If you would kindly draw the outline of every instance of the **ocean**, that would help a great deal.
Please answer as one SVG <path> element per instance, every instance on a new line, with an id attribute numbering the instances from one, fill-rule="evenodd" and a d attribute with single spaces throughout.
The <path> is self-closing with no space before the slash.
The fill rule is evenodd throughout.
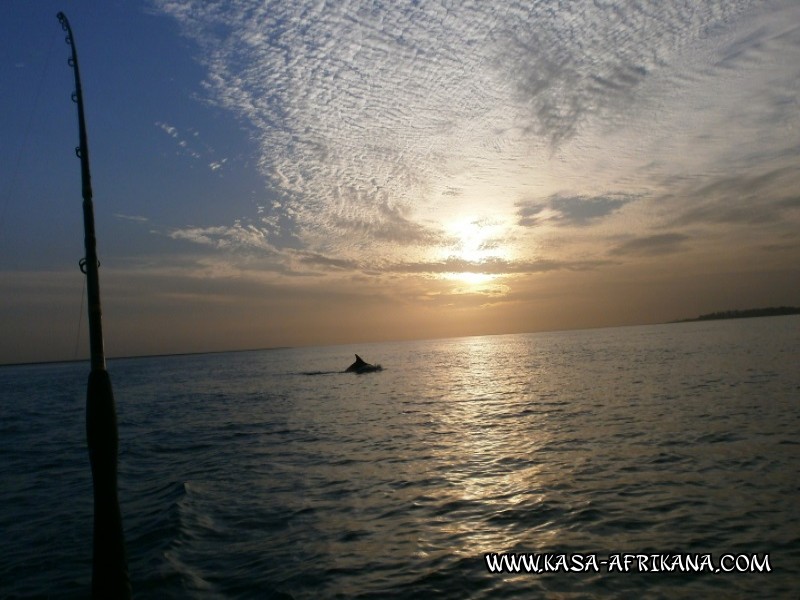
<path id="1" fill-rule="evenodd" d="M 377 598 L 799 598 L 800 580 L 800 316 L 788 316 L 531 334 L 109 360 L 120 431 L 120 495 L 133 591 L 136 598 Z M 88 362 L 0 366 L 0 598 L 87 598 L 91 577 L 92 486 L 85 441 L 85 391 Z M 384 370 L 365 374 L 342 373 L 357 353 Z"/>

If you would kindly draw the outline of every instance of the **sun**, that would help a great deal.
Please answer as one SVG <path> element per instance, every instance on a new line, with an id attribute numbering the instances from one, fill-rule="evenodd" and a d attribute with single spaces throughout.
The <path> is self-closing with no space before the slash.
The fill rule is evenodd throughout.
<path id="1" fill-rule="evenodd" d="M 454 221 L 446 226 L 446 230 L 453 240 L 452 244 L 444 249 L 447 259 L 458 262 L 462 266 L 462 270 L 445 273 L 444 278 L 458 281 L 470 286 L 477 286 L 497 278 L 497 274 L 481 270 L 481 265 L 492 259 L 505 259 L 506 251 L 501 242 L 503 238 L 503 228 L 501 223 L 487 218 L 473 218 Z M 463 267 L 470 267 L 464 271 Z"/>
<path id="2" fill-rule="evenodd" d="M 447 228 L 455 240 L 454 248 L 456 251 L 454 255 L 463 260 L 473 263 L 478 263 L 487 258 L 492 253 L 487 246 L 490 233 L 484 225 L 478 220 L 465 220 L 467 221 L 456 222 Z"/>

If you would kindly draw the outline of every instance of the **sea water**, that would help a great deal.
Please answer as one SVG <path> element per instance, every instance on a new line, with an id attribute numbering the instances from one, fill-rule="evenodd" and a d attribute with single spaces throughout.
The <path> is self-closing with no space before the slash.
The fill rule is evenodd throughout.
<path id="1" fill-rule="evenodd" d="M 753 598 L 797 598 L 800 591 L 800 316 L 547 333 L 117 360 L 108 361 L 117 403 L 120 441 L 119 487 L 133 590 L 137 598 Z M 0 597 L 85 598 L 91 584 L 91 476 L 85 444 L 85 388 L 89 365 L 81 362 L 1 367 L 0 378 Z M 543 560 L 516 572 L 491 572 L 487 556 Z M 343 372 L 357 353 L 384 370 L 360 375 Z"/>

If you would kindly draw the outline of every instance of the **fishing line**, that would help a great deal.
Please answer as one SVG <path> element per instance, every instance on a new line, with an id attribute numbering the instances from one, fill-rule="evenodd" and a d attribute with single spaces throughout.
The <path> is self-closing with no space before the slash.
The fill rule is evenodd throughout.
<path id="1" fill-rule="evenodd" d="M 14 161 L 14 166 L 10 177 L 3 193 L 4 198 L 0 210 L 0 237 L 4 229 L 5 217 L 8 205 L 19 174 L 19 169 L 22 158 L 25 153 L 29 138 L 34 118 L 36 114 L 44 83 L 46 74 L 50 64 L 56 39 L 60 38 L 60 34 L 57 34 L 52 37 L 45 59 L 44 65 L 39 75 L 39 80 L 35 88 L 34 98 L 25 128 L 24 127 L 23 138 Z"/>
<path id="2" fill-rule="evenodd" d="M 78 355 L 80 338 L 82 319 L 83 314 L 84 302 L 86 291 L 86 285 L 84 280 L 82 287 L 82 293 L 80 307 L 78 324 L 76 334 L 75 348 L 74 355 L 74 360 L 78 360 Z"/>

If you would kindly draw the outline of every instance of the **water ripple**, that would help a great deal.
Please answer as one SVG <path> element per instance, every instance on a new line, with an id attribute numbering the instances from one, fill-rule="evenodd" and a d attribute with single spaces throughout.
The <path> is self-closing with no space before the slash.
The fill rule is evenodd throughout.
<path id="1" fill-rule="evenodd" d="M 780 319 L 759 323 L 704 324 L 375 345 L 369 355 L 391 367 L 366 379 L 331 372 L 353 354 L 350 347 L 111 361 L 120 421 L 120 491 L 134 588 L 141 598 L 418 598 L 792 597 L 800 571 L 800 519 L 797 514 L 800 410 L 797 403 L 798 375 L 787 348 L 798 348 L 797 330 L 779 328 Z M 0 596 L 84 597 L 90 575 L 91 484 L 83 436 L 84 365 L 0 369 L 0 383 L 7 383 L 0 423 L 2 463 Z M 756 574 L 714 575 L 571 573 L 490 575 L 482 558 L 489 552 L 639 552 L 769 552 L 775 569 L 768 578 Z M 422 357 L 436 356 L 437 369 L 426 370 Z M 32 401 L 26 395 L 31 388 L 42 390 Z"/>

